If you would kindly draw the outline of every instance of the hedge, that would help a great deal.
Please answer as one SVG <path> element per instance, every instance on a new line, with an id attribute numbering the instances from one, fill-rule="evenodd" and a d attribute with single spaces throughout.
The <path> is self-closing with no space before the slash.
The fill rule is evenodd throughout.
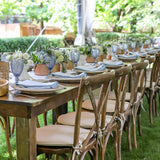
<path id="1" fill-rule="evenodd" d="M 35 40 L 36 36 L 31 36 L 29 37 L 24 37 L 10 38 L 6 38 L 0 39 L 0 52 L 14 52 L 16 50 L 21 50 L 22 52 L 26 52 L 26 51 L 32 43 Z M 44 49 L 49 46 L 56 47 L 64 47 L 63 38 L 62 36 L 50 36 L 44 37 L 46 36 L 42 36 L 38 38 L 38 39 L 32 47 L 29 52 L 32 51 L 34 51 L 41 46 L 41 49 Z"/>
<path id="2" fill-rule="evenodd" d="M 97 38 L 99 42 L 110 41 L 115 40 L 121 38 L 125 38 L 123 37 L 127 38 L 129 37 L 136 38 L 145 37 L 150 35 L 146 33 L 129 33 L 123 34 L 125 33 L 110 32 L 106 32 L 104 33 L 98 33 L 96 34 L 96 38 Z M 152 36 L 153 38 L 153 35 Z"/>

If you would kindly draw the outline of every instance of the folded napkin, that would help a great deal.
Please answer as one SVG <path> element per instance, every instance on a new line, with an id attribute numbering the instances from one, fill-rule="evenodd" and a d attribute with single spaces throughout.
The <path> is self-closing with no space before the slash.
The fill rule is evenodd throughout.
<path id="1" fill-rule="evenodd" d="M 150 54 L 156 54 L 157 52 L 157 50 L 151 50 L 146 53 Z"/>
<path id="2" fill-rule="evenodd" d="M 98 67 L 92 66 L 80 66 L 74 68 L 81 71 L 102 71 L 106 69 L 105 65 L 103 64 Z"/>
<path id="3" fill-rule="evenodd" d="M 121 61 L 105 61 L 107 62 L 102 62 L 103 64 L 107 66 L 107 65 L 110 66 L 116 66 L 123 65 L 123 62 Z"/>
<path id="4" fill-rule="evenodd" d="M 133 52 L 135 53 L 131 52 L 128 54 L 132 55 L 136 55 L 142 57 L 142 56 L 146 56 L 147 54 L 147 52 L 142 51 L 140 52 Z"/>
<path id="5" fill-rule="evenodd" d="M 134 55 L 117 55 L 118 58 L 129 59 L 135 59 L 139 57 L 137 54 L 132 54 Z"/>
<path id="6" fill-rule="evenodd" d="M 37 81 L 26 80 L 22 82 L 17 83 L 19 84 L 17 85 L 25 88 L 31 88 L 35 89 L 33 88 L 38 89 L 50 89 L 53 88 L 51 89 L 56 88 L 58 87 L 58 82 L 57 81 L 48 83 L 37 82 Z"/>
<path id="7" fill-rule="evenodd" d="M 86 73 L 84 72 L 78 75 L 73 75 L 66 73 L 58 72 L 54 72 L 56 73 L 52 73 L 52 76 L 62 78 L 79 78 L 86 77 Z"/>

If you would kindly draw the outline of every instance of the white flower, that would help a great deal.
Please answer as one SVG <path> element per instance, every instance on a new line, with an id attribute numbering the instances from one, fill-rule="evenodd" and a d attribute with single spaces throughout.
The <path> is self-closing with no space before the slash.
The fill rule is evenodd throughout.
<path id="1" fill-rule="evenodd" d="M 61 52 L 57 50 L 54 50 L 54 55 L 55 53 L 56 57 L 59 57 L 61 54 Z"/>
<path id="2" fill-rule="evenodd" d="M 18 59 L 19 58 L 19 54 L 18 53 L 14 53 L 13 56 L 14 59 Z"/>
<path id="3" fill-rule="evenodd" d="M 11 61 L 12 57 L 11 55 L 7 55 L 6 58 L 8 61 Z"/>
<path id="4" fill-rule="evenodd" d="M 29 66 L 33 66 L 34 64 L 33 60 L 28 60 L 27 66 L 28 65 Z"/>
<path id="5" fill-rule="evenodd" d="M 24 59 L 27 60 L 29 59 L 30 55 L 28 53 L 24 53 L 23 56 Z"/>
<path id="6" fill-rule="evenodd" d="M 44 59 L 43 55 L 41 54 L 39 57 L 40 61 L 43 61 Z"/>
<path id="7" fill-rule="evenodd" d="M 56 63 L 59 63 L 63 62 L 64 58 L 61 54 L 56 60 Z"/>

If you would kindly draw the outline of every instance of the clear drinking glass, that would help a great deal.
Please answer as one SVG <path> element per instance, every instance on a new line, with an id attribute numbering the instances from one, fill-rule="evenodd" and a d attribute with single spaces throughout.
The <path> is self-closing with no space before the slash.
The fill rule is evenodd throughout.
<path id="1" fill-rule="evenodd" d="M 136 41 L 131 41 L 130 46 L 131 44 L 131 46 L 133 54 L 136 47 Z"/>
<path id="2" fill-rule="evenodd" d="M 74 63 L 74 67 L 76 67 L 78 62 L 80 58 L 80 52 L 76 50 L 72 50 L 70 53 L 70 57 L 72 62 Z"/>
<path id="3" fill-rule="evenodd" d="M 151 40 L 149 39 L 148 38 L 145 42 L 146 45 L 147 43 L 147 47 L 149 50 L 149 45 L 151 44 Z"/>
<path id="4" fill-rule="evenodd" d="M 141 52 L 142 51 L 143 43 L 141 40 L 138 45 L 139 47 L 139 52 Z"/>
<path id="5" fill-rule="evenodd" d="M 49 75 L 51 75 L 51 71 L 55 65 L 56 63 L 56 55 L 52 55 L 50 56 L 46 56 L 45 59 L 46 65 L 49 70 Z"/>
<path id="6" fill-rule="evenodd" d="M 99 49 L 92 48 L 91 51 L 92 57 L 93 57 L 95 61 L 95 65 L 97 62 L 97 58 L 98 58 L 100 53 Z"/>
<path id="7" fill-rule="evenodd" d="M 122 43 L 122 48 L 124 52 L 125 56 L 128 49 L 128 43 Z"/>
<path id="8" fill-rule="evenodd" d="M 112 60 L 116 60 L 117 58 L 116 59 L 116 54 L 118 51 L 119 46 L 115 44 L 113 44 L 112 46 L 111 44 L 112 51 L 114 55 L 112 56 Z"/>
<path id="9" fill-rule="evenodd" d="M 16 59 L 12 58 L 11 63 L 11 70 L 13 74 L 15 77 L 15 84 L 17 85 L 19 80 L 19 76 L 20 76 L 23 70 L 24 66 L 24 61 L 21 59 Z"/>

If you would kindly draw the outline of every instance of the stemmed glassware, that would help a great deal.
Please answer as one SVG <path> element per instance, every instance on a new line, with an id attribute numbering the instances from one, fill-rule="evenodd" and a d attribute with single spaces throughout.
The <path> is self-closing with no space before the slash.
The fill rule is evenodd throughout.
<path id="1" fill-rule="evenodd" d="M 49 56 L 49 55 L 45 57 L 45 59 L 46 65 L 49 70 L 49 77 L 51 75 L 51 71 L 55 65 L 56 63 L 56 55 L 53 55 Z"/>
<path id="2" fill-rule="evenodd" d="M 156 39 L 152 38 L 151 41 L 152 46 L 153 48 L 156 41 Z"/>
<path id="3" fill-rule="evenodd" d="M 122 48 L 124 52 L 125 56 L 128 49 L 128 43 L 122 43 Z"/>
<path id="4" fill-rule="evenodd" d="M 118 44 L 113 44 L 111 45 L 112 51 L 114 55 L 112 58 L 112 60 L 116 60 L 117 59 L 116 56 L 117 51 L 118 53 L 118 48 L 119 48 Z"/>
<path id="5" fill-rule="evenodd" d="M 143 43 L 141 40 L 138 44 L 139 48 L 139 52 L 141 52 L 142 51 Z"/>
<path id="6" fill-rule="evenodd" d="M 74 64 L 74 67 L 76 67 L 78 62 L 80 58 L 80 52 L 76 50 L 72 50 L 70 53 L 71 60 Z"/>
<path id="7" fill-rule="evenodd" d="M 95 65 L 97 62 L 97 58 L 98 58 L 100 53 L 99 49 L 93 48 L 91 50 L 92 57 L 93 57 L 95 61 Z"/>
<path id="8" fill-rule="evenodd" d="M 24 61 L 21 59 L 16 59 L 12 58 L 11 63 L 11 70 L 13 74 L 15 77 L 15 84 L 17 85 L 19 80 L 19 76 L 20 76 L 23 70 L 24 66 Z"/>
<path id="9" fill-rule="evenodd" d="M 131 46 L 133 54 L 136 47 L 136 41 L 131 41 L 130 46 L 131 44 Z"/>
<path id="10" fill-rule="evenodd" d="M 145 42 L 146 45 L 147 43 L 147 47 L 149 50 L 149 45 L 151 44 L 151 40 L 149 39 L 148 38 Z"/>

